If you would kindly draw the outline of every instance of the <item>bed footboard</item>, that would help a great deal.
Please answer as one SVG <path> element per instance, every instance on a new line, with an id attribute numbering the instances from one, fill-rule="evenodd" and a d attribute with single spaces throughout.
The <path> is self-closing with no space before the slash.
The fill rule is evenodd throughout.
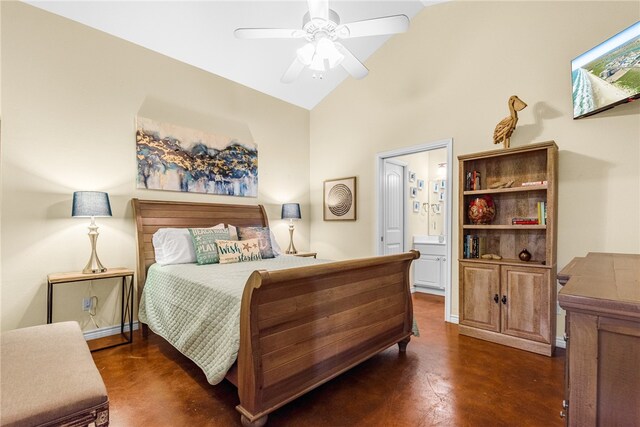
<path id="1" fill-rule="evenodd" d="M 241 309 L 241 340 L 238 358 L 238 388 L 240 403 L 236 409 L 241 413 L 243 425 L 259 426 L 264 424 L 270 412 L 396 343 L 404 351 L 412 333 L 413 314 L 410 290 L 409 270 L 411 262 L 419 257 L 417 250 L 401 254 L 338 262 L 270 272 L 256 270 L 249 279 L 244 291 Z"/>

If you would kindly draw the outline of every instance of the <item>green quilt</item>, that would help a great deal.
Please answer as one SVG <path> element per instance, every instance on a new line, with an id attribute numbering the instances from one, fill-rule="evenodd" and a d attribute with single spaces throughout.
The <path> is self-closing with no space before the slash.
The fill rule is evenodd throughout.
<path id="1" fill-rule="evenodd" d="M 149 268 L 146 282 L 140 303 L 138 317 L 156 333 L 164 338 L 183 354 L 195 362 L 205 373 L 209 383 L 216 384 L 223 380 L 226 373 L 236 360 L 239 347 L 240 315 L 241 299 L 245 283 L 253 271 L 261 269 L 276 270 L 328 262 L 311 258 L 280 256 L 272 259 L 231 264 L 211 264 L 207 265 L 185 264 L 160 266 L 156 263 Z"/>

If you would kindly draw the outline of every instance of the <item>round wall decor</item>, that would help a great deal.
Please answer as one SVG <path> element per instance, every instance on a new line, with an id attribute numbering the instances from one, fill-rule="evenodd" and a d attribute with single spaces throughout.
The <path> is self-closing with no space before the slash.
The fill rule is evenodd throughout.
<path id="1" fill-rule="evenodd" d="M 324 181 L 323 188 L 323 220 L 328 221 L 356 221 L 356 215 L 357 198 L 356 189 L 356 177 L 348 177 L 346 178 L 333 179 Z"/>
<path id="2" fill-rule="evenodd" d="M 352 205 L 353 201 L 353 196 L 350 190 L 346 185 L 342 184 L 337 184 L 329 191 L 328 200 L 328 208 L 334 215 L 339 216 L 344 216 L 350 209 Z"/>

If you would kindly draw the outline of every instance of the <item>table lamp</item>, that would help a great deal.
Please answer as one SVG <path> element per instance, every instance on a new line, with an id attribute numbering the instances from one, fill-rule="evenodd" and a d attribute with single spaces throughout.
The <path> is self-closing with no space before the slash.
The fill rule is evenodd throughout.
<path id="1" fill-rule="evenodd" d="M 82 273 L 86 274 L 102 272 L 107 270 L 101 263 L 96 252 L 96 246 L 98 235 L 98 228 L 95 223 L 95 216 L 102 217 L 112 216 L 108 194 L 106 192 L 84 191 L 78 191 L 73 193 L 72 217 L 90 217 L 91 221 L 88 234 L 91 244 L 92 250 L 90 258 Z"/>
<path id="2" fill-rule="evenodd" d="M 289 226 L 290 242 L 289 246 L 286 251 L 286 254 L 296 254 L 297 252 L 293 242 L 293 234 L 294 230 L 293 219 L 301 219 L 301 214 L 300 207 L 299 203 L 286 203 L 282 205 L 282 211 L 281 218 L 290 220 Z"/>

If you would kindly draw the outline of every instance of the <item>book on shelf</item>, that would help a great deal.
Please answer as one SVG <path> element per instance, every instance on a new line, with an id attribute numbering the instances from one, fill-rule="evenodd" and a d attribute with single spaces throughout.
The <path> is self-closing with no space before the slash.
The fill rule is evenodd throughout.
<path id="1" fill-rule="evenodd" d="M 465 190 L 481 190 L 481 172 L 473 170 L 475 171 L 470 171 L 466 173 Z"/>
<path id="2" fill-rule="evenodd" d="M 471 235 L 465 235 L 464 244 L 464 250 L 463 257 L 466 258 L 470 258 L 470 248 L 469 244 Z"/>
<path id="3" fill-rule="evenodd" d="M 547 185 L 547 181 L 545 180 L 540 180 L 538 181 L 533 181 L 523 182 L 522 181 L 521 186 L 534 186 Z"/>
<path id="4" fill-rule="evenodd" d="M 468 259 L 479 258 L 486 253 L 486 237 L 482 236 L 472 235 L 466 235 L 463 244 L 463 258 Z"/>
<path id="5" fill-rule="evenodd" d="M 537 218 L 525 218 L 515 217 L 517 218 L 512 218 L 512 225 L 536 225 L 540 224 L 539 219 Z"/>
<path id="6" fill-rule="evenodd" d="M 538 202 L 537 205 L 538 224 L 546 225 L 546 202 Z"/>
<path id="7" fill-rule="evenodd" d="M 537 214 L 538 222 L 541 223 L 541 202 L 537 202 Z"/>

